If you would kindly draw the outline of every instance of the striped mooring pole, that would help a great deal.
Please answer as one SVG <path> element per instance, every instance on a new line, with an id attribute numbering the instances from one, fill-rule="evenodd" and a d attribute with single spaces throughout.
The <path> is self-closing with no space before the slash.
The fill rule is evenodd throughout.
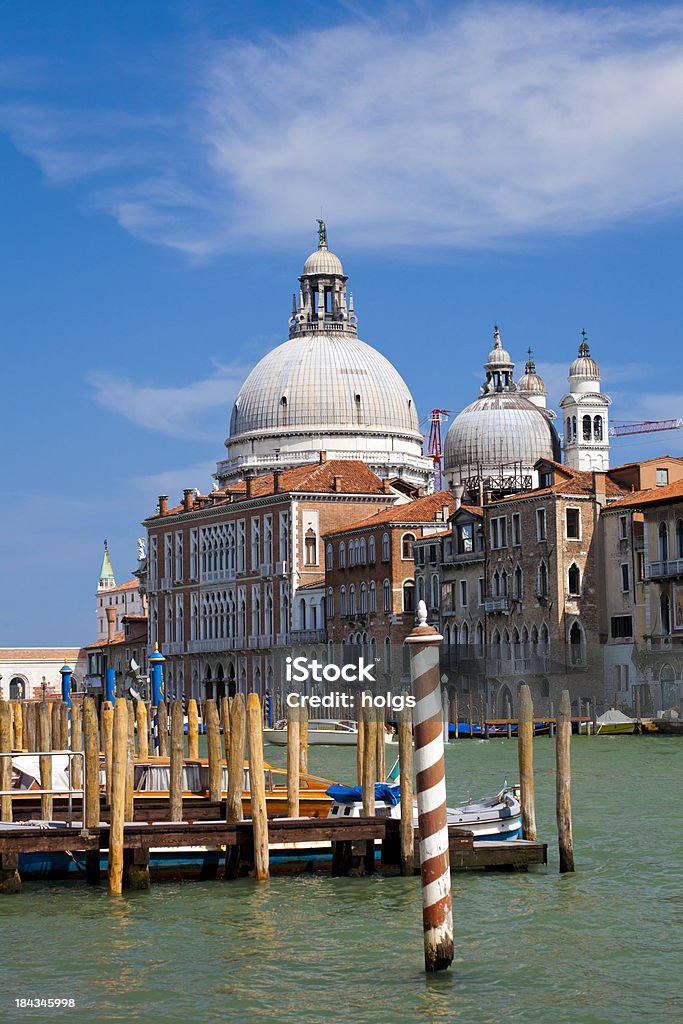
<path id="1" fill-rule="evenodd" d="M 152 693 L 151 694 L 151 713 L 153 732 L 153 744 L 155 757 L 159 752 L 158 704 L 163 698 L 163 666 L 165 659 L 159 650 L 158 643 L 155 643 L 153 653 L 148 660 L 151 670 Z"/>
<path id="2" fill-rule="evenodd" d="M 409 647 L 412 688 L 416 703 L 413 709 L 417 803 L 420 840 L 419 848 L 422 890 L 425 966 L 427 973 L 443 970 L 451 965 L 454 954 L 452 906 L 444 756 L 444 728 L 439 669 L 439 645 L 442 638 L 434 628 L 426 624 L 427 610 L 424 601 L 419 601 L 417 613 L 418 624 L 405 640 Z"/>
<path id="3" fill-rule="evenodd" d="M 71 667 L 66 663 L 60 668 L 61 680 L 62 701 L 67 705 L 67 720 L 68 724 L 67 731 L 69 749 L 71 746 L 71 709 L 72 705 L 71 696 L 72 677 L 73 671 Z M 71 770 L 71 759 L 68 766 Z"/>

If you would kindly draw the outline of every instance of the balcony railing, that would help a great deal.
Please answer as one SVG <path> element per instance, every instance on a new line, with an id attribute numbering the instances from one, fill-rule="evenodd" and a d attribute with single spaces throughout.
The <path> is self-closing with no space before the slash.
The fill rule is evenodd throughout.
<path id="1" fill-rule="evenodd" d="M 326 633 L 325 629 L 293 629 L 290 633 L 290 639 L 292 643 L 323 643 L 326 639 Z"/>
<path id="2" fill-rule="evenodd" d="M 499 597 L 489 597 L 485 598 L 485 612 L 491 612 L 508 613 L 510 609 L 510 602 L 508 596 L 501 596 Z"/>
<path id="3" fill-rule="evenodd" d="M 202 571 L 200 574 L 200 584 L 227 582 L 235 579 L 235 572 L 234 568 L 224 568 L 222 569 Z"/>
<path id="4" fill-rule="evenodd" d="M 683 558 L 680 559 L 656 561 L 649 564 L 647 568 L 647 573 L 648 579 L 659 579 L 683 576 Z"/>

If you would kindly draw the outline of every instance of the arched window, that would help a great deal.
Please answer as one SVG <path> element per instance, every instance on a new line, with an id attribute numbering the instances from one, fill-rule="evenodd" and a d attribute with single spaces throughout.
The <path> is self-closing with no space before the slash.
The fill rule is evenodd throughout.
<path id="1" fill-rule="evenodd" d="M 460 644 L 465 648 L 467 648 L 469 644 L 469 627 L 467 623 L 463 623 L 460 632 Z"/>
<path id="2" fill-rule="evenodd" d="M 501 595 L 501 585 L 500 574 L 497 569 L 493 574 L 492 589 L 492 596 L 497 597 Z"/>
<path id="3" fill-rule="evenodd" d="M 317 538 L 315 532 L 311 529 L 306 531 L 305 540 L 305 564 L 310 565 L 316 565 L 318 562 L 317 547 Z"/>
<path id="4" fill-rule="evenodd" d="M 415 540 L 415 535 L 411 533 L 405 533 L 402 538 L 402 558 L 405 560 L 412 560 L 413 557 L 412 546 Z"/>
<path id="5" fill-rule="evenodd" d="M 344 541 L 341 541 L 339 545 L 339 568 L 346 568 L 346 545 Z"/>
<path id="6" fill-rule="evenodd" d="M 361 538 L 359 544 L 359 562 L 361 565 L 365 565 L 367 560 L 366 551 L 366 542 L 364 538 Z"/>
<path id="7" fill-rule="evenodd" d="M 374 536 L 370 536 L 368 543 L 368 556 L 370 564 L 374 564 L 376 561 L 376 542 Z"/>
<path id="8" fill-rule="evenodd" d="M 349 588 L 349 615 L 353 617 L 356 613 L 356 587 L 352 584 Z"/>
<path id="9" fill-rule="evenodd" d="M 548 595 L 548 572 L 546 563 L 542 560 L 539 566 L 537 578 L 537 593 L 539 597 L 546 598 Z"/>
<path id="10" fill-rule="evenodd" d="M 345 616 L 347 614 L 346 595 L 346 588 L 342 585 L 340 589 L 340 595 L 339 612 L 341 616 Z"/>
<path id="11" fill-rule="evenodd" d="M 669 558 L 669 541 L 668 524 L 665 522 L 661 522 L 659 526 L 659 559 L 666 562 Z"/>
<path id="12" fill-rule="evenodd" d="M 675 531 L 676 533 L 676 559 L 683 559 L 683 518 L 677 519 Z"/>
<path id="13" fill-rule="evenodd" d="M 374 581 L 371 581 L 369 589 L 369 612 L 372 614 L 376 613 L 376 585 Z"/>
<path id="14" fill-rule="evenodd" d="M 327 604 L 326 609 L 327 617 L 332 618 L 334 614 L 334 596 L 332 588 L 328 588 L 327 593 Z"/>
<path id="15" fill-rule="evenodd" d="M 667 710 L 674 707 L 677 711 L 679 705 L 678 698 L 678 685 L 676 681 L 676 676 L 674 668 L 670 665 L 664 665 L 660 672 L 661 704 L 662 710 Z"/>
<path id="16" fill-rule="evenodd" d="M 478 657 L 482 657 L 484 648 L 484 628 L 482 622 L 477 622 L 475 632 L 475 638 L 476 648 L 475 655 Z"/>
<path id="17" fill-rule="evenodd" d="M 570 443 L 571 439 L 571 418 L 567 415 L 565 422 L 565 439 L 566 443 Z"/>
<path id="18" fill-rule="evenodd" d="M 570 663 L 573 665 L 580 665 L 585 663 L 585 649 L 583 629 L 578 621 L 574 621 L 570 629 L 569 639 L 570 645 Z"/>
<path id="19" fill-rule="evenodd" d="M 383 607 L 385 612 L 391 612 L 392 608 L 392 595 L 391 584 L 389 580 L 385 579 L 383 582 Z"/>
<path id="20" fill-rule="evenodd" d="M 417 580 L 417 589 L 418 601 L 425 600 L 425 584 L 424 577 L 418 575 Z"/>
<path id="21" fill-rule="evenodd" d="M 390 561 L 390 541 L 388 533 L 384 533 L 382 537 L 382 560 L 386 562 Z"/>
<path id="22" fill-rule="evenodd" d="M 363 582 L 360 587 L 360 613 L 364 615 L 367 613 L 367 588 L 365 583 Z"/>
<path id="23" fill-rule="evenodd" d="M 26 695 L 26 680 L 18 676 L 11 678 L 10 683 L 9 694 L 10 700 L 14 700 L 23 699 Z"/>
<path id="24" fill-rule="evenodd" d="M 662 594 L 660 599 L 661 621 L 661 631 L 662 635 L 668 636 L 671 631 L 670 600 L 668 594 Z"/>
<path id="25" fill-rule="evenodd" d="M 499 659 L 501 655 L 501 639 L 499 630 L 496 628 L 493 633 L 491 641 L 491 645 L 494 657 Z"/>
<path id="26" fill-rule="evenodd" d="M 299 628 L 303 630 L 306 629 L 307 623 L 306 606 L 306 602 L 304 598 L 301 598 L 299 602 Z"/>
<path id="27" fill-rule="evenodd" d="M 403 585 L 403 611 L 409 613 L 415 611 L 415 584 L 414 580 L 407 580 Z"/>
<path id="28" fill-rule="evenodd" d="M 328 543 L 326 547 L 326 566 L 327 570 L 331 570 L 333 567 L 333 551 L 332 544 Z"/>
<path id="29" fill-rule="evenodd" d="M 361 556 L 361 548 L 360 539 L 357 538 L 355 541 L 355 564 L 358 565 L 362 564 L 360 554 Z"/>
<path id="30" fill-rule="evenodd" d="M 521 601 L 523 597 L 523 576 L 521 567 L 517 565 L 514 570 L 513 583 L 513 597 L 516 599 Z"/>
<path id="31" fill-rule="evenodd" d="M 438 574 L 432 574 L 431 579 L 431 592 L 430 599 L 432 608 L 438 608 L 440 604 L 439 583 L 439 579 Z"/>
<path id="32" fill-rule="evenodd" d="M 356 548 L 355 544 L 353 540 L 349 540 L 348 547 L 348 561 L 349 567 L 353 567 L 356 563 Z"/>
<path id="33" fill-rule="evenodd" d="M 573 562 L 568 571 L 568 592 L 569 596 L 580 596 L 580 568 Z"/>
<path id="34" fill-rule="evenodd" d="M 391 647 L 390 638 L 387 636 L 384 641 L 384 667 L 386 672 L 391 672 Z"/>
<path id="35" fill-rule="evenodd" d="M 503 570 L 501 574 L 501 596 L 505 597 L 508 596 L 508 574 L 506 570 Z"/>
<path id="36" fill-rule="evenodd" d="M 572 416 L 572 440 L 576 442 L 577 434 L 577 420 L 576 416 Z"/>
<path id="37" fill-rule="evenodd" d="M 590 441 L 592 437 L 592 421 L 590 415 L 584 415 L 582 422 L 582 432 L 584 441 Z"/>
<path id="38" fill-rule="evenodd" d="M 602 441 L 603 437 L 603 421 L 601 415 L 597 415 L 594 417 L 593 426 L 594 440 L 598 441 Z"/>

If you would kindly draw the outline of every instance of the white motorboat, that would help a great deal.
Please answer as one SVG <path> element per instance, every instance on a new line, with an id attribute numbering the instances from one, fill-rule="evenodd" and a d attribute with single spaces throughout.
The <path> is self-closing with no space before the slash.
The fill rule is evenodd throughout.
<path id="1" fill-rule="evenodd" d="M 357 745 L 358 735 L 357 721 L 349 720 L 321 719 L 308 719 L 308 745 L 319 745 L 352 746 Z M 280 746 L 287 746 L 287 720 L 281 720 L 272 728 L 264 728 L 263 733 L 264 741 Z M 391 742 L 393 732 L 386 732 L 385 736 L 386 742 Z"/>
<path id="2" fill-rule="evenodd" d="M 506 786 L 494 797 L 481 800 L 469 799 L 459 807 L 447 808 L 447 824 L 459 827 L 472 833 L 475 841 L 490 840 L 496 841 L 518 839 L 522 837 L 521 809 L 518 787 Z M 332 786 L 326 792 L 334 800 L 327 817 L 362 817 L 361 787 Z M 375 794 L 375 816 L 400 818 L 400 785 L 389 783 L 377 783 Z M 413 825 L 417 828 L 418 820 L 416 800 L 413 805 Z"/>

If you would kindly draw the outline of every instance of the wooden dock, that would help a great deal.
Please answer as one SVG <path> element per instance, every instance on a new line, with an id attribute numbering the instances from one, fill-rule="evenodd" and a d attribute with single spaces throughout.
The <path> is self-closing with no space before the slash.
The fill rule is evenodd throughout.
<path id="1" fill-rule="evenodd" d="M 311 819 L 276 819 L 268 822 L 269 853 L 272 872 L 288 873 L 317 870 L 341 874 L 361 874 L 366 842 L 380 843 L 380 870 L 391 874 L 398 872 L 400 865 L 400 820 L 387 818 Z M 142 867 L 150 866 L 153 878 L 155 854 L 166 856 L 171 875 L 173 851 L 206 848 L 195 853 L 196 869 L 184 867 L 183 875 L 206 877 L 206 863 L 218 864 L 229 847 L 239 847 L 243 876 L 252 873 L 254 860 L 253 823 L 249 820 L 228 824 L 223 820 L 201 820 L 177 822 L 129 822 L 124 825 L 124 853 L 128 861 Z M 0 828 L 0 860 L 8 868 L 12 859 L 28 854 L 97 854 L 99 859 L 109 845 L 109 825 L 102 822 L 98 828 L 82 828 L 77 824 L 45 828 L 18 823 Z M 524 870 L 530 866 L 547 864 L 547 845 L 542 843 L 517 840 L 473 842 L 472 833 L 450 826 L 449 843 L 452 870 Z M 420 840 L 416 832 L 415 845 Z"/>

